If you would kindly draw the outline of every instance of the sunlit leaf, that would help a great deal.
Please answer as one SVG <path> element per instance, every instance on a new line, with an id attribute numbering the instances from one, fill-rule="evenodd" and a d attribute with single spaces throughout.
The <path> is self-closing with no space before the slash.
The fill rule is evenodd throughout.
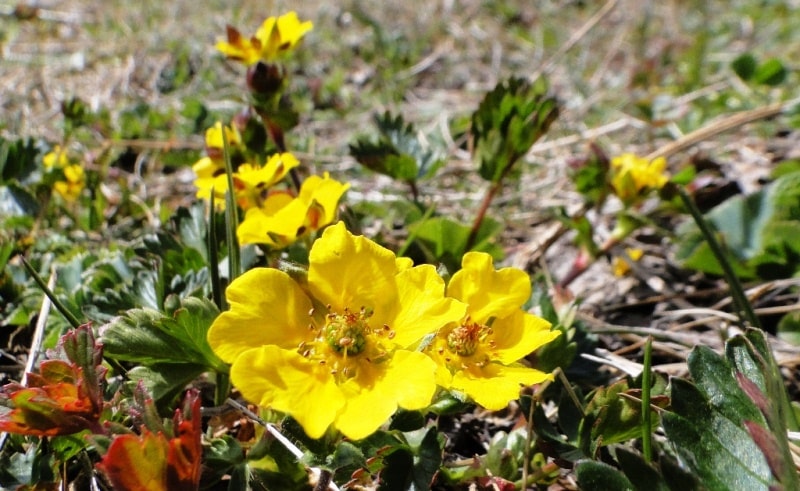
<path id="1" fill-rule="evenodd" d="M 228 368 L 212 351 L 206 340 L 206 332 L 218 314 L 217 308 L 210 300 L 189 297 L 179 301 L 177 307 L 168 316 L 154 309 L 132 309 L 107 325 L 102 334 L 103 342 L 107 356 L 121 360 L 136 362 L 148 365 L 159 363 L 184 363 L 204 366 L 216 370 L 224 371 Z"/>
<path id="2" fill-rule="evenodd" d="M 0 431 L 38 436 L 68 435 L 87 429 L 101 431 L 98 423 L 104 404 L 102 392 L 106 370 L 102 365 L 102 348 L 95 343 L 91 328 L 88 324 L 72 330 L 62 338 L 58 350 L 67 360 L 52 359 L 40 362 L 40 373 L 29 373 L 27 388 L 13 382 L 3 387 L 3 396 L 12 409 L 0 415 Z"/>

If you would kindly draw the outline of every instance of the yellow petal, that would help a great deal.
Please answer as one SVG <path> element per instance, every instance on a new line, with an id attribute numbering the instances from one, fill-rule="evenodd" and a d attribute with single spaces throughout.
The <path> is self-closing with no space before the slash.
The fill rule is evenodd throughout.
<path id="1" fill-rule="evenodd" d="M 506 364 L 514 363 L 551 341 L 560 335 L 560 331 L 550 331 L 551 324 L 546 320 L 518 309 L 512 316 L 501 319 L 496 319 L 492 326 L 493 335 L 491 339 L 495 342 L 495 347 L 492 351 L 497 354 L 496 360 Z"/>
<path id="2" fill-rule="evenodd" d="M 518 399 L 520 388 L 553 379 L 552 375 L 534 369 L 523 367 L 510 367 L 497 364 L 490 364 L 482 368 L 474 368 L 469 371 L 459 371 L 454 375 L 451 388 L 464 392 L 480 405 L 488 410 L 499 410 L 505 408 L 510 401 Z"/>
<path id="3" fill-rule="evenodd" d="M 460 321 L 465 316 L 467 305 L 456 300 L 444 297 L 445 284 L 432 265 L 422 265 L 399 272 L 397 276 L 397 286 L 399 302 L 399 310 L 390 326 L 396 331 L 394 341 L 401 346 L 408 347 L 419 342 L 425 335 L 434 333 L 448 324 Z"/>
<path id="4" fill-rule="evenodd" d="M 287 413 L 297 420 L 310 438 L 320 438 L 335 419 L 338 412 L 345 404 L 344 396 L 336 384 L 328 368 L 316 362 L 310 361 L 293 351 L 281 349 L 274 345 L 248 350 L 241 354 L 231 368 L 231 380 L 245 398 L 260 405 Z"/>
<path id="5" fill-rule="evenodd" d="M 491 317 L 504 317 L 519 309 L 529 298 L 531 294 L 530 280 L 527 274 L 519 269 L 511 268 L 495 269 L 490 255 L 480 252 L 469 252 L 462 258 L 462 269 L 453 275 L 447 288 L 447 295 L 469 304 L 468 313 L 475 322 L 484 323 Z"/>
<path id="6" fill-rule="evenodd" d="M 436 388 L 434 375 L 437 366 L 429 358 L 421 353 L 401 350 L 396 352 L 390 361 L 379 364 L 364 364 L 359 366 L 358 375 L 341 386 L 347 401 L 345 407 L 336 419 L 335 426 L 347 437 L 353 439 L 362 439 L 373 433 L 395 413 L 398 407 L 412 410 L 427 407 L 430 403 Z"/>
<path id="7" fill-rule="evenodd" d="M 262 345 L 273 344 L 294 350 L 308 335 L 308 326 L 311 319 L 308 314 L 312 306 L 311 302 L 298 284 L 282 271 L 269 268 L 256 268 L 245 273 L 234 281 L 226 290 L 226 297 L 231 309 L 223 313 L 214 321 L 208 332 L 207 339 L 214 352 L 227 363 L 233 363 L 242 352 Z"/>
<path id="8" fill-rule="evenodd" d="M 314 242 L 309 255 L 310 266 L 308 275 L 309 287 L 313 295 L 324 304 L 330 304 L 335 311 L 341 312 L 345 307 L 355 310 L 362 308 L 374 309 L 376 316 L 375 321 L 388 310 L 392 310 L 390 306 L 396 301 L 397 292 L 395 284 L 396 264 L 395 255 L 389 250 L 362 236 L 354 236 L 347 229 L 342 221 L 325 229 L 321 237 Z"/>

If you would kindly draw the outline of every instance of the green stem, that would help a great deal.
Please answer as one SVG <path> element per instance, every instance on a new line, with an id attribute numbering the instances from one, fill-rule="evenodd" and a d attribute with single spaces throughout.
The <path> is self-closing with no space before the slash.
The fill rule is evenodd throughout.
<path id="1" fill-rule="evenodd" d="M 236 236 L 236 232 L 238 228 L 238 213 L 234 190 L 233 175 L 233 171 L 230 153 L 230 148 L 226 132 L 222 130 L 223 148 L 223 152 L 225 164 L 228 189 L 226 193 L 226 236 L 228 248 L 229 272 L 229 282 L 232 282 L 241 273 L 239 244 Z"/>
<path id="2" fill-rule="evenodd" d="M 210 195 L 210 207 L 207 234 L 207 244 L 210 279 L 211 283 L 212 297 L 218 309 L 222 312 L 226 307 L 219 272 L 219 265 L 218 242 L 215 223 L 215 190 L 212 188 Z"/>
<path id="3" fill-rule="evenodd" d="M 56 296 L 52 290 L 48 287 L 46 283 L 39 275 L 36 271 L 24 257 L 20 255 L 20 258 L 25 268 L 40 288 L 49 299 L 53 305 L 66 319 L 73 328 L 80 327 L 81 323 L 77 318 Z"/>
<path id="4" fill-rule="evenodd" d="M 712 225 L 706 221 L 701 212 L 686 191 L 681 186 L 676 186 L 677 191 L 683 203 L 693 218 L 721 267 L 725 278 L 729 286 L 732 298 L 737 310 L 737 314 L 743 325 L 747 323 L 754 327 L 762 329 L 760 322 L 744 292 L 742 285 L 735 273 L 721 245 L 717 239 Z"/>
<path id="5" fill-rule="evenodd" d="M 652 412 L 650 408 L 651 394 L 651 389 L 652 343 L 653 339 L 650 335 L 646 341 L 644 348 L 644 357 L 642 377 L 642 443 L 643 458 L 647 464 L 652 461 L 651 431 L 652 425 Z"/>

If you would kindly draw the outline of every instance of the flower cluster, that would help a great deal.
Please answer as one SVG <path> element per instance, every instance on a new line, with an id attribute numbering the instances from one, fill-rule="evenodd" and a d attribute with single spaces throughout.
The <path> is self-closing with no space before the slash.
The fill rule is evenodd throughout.
<path id="1" fill-rule="evenodd" d="M 43 157 L 43 163 L 47 171 L 55 174 L 55 181 L 53 184 L 54 191 L 65 200 L 69 202 L 73 202 L 77 200 L 84 188 L 86 179 L 83 166 L 78 162 L 71 159 L 66 150 L 59 146 L 55 146 L 52 151 L 47 154 Z"/>
<path id="2" fill-rule="evenodd" d="M 611 184 L 615 194 L 627 205 L 635 203 L 651 191 L 661 189 L 669 180 L 669 175 L 666 171 L 666 159 L 660 157 L 651 161 L 631 153 L 626 153 L 611 159 Z"/>
<path id="3" fill-rule="evenodd" d="M 208 340 L 215 353 L 231 365 L 231 380 L 248 400 L 292 415 L 312 438 L 319 438 L 332 426 L 351 439 L 362 439 L 375 431 L 399 408 L 414 410 L 429 406 L 438 386 L 463 392 L 487 408 L 498 409 L 517 397 L 521 386 L 542 382 L 551 376 L 518 363 L 525 355 L 557 336 L 547 322 L 520 309 L 531 293 L 526 273 L 510 269 L 494 270 L 490 256 L 472 252 L 465 257 L 463 270 L 455 274 L 447 287 L 432 265 L 417 266 L 362 236 L 353 236 L 341 222 L 327 228 L 311 247 L 307 283 L 301 284 L 279 269 L 252 269 L 235 280 L 225 292 L 231 310 L 220 315 L 209 329 Z"/>
<path id="4" fill-rule="evenodd" d="M 192 166 L 196 176 L 197 198 L 210 199 L 213 193 L 215 205 L 220 209 L 224 208 L 228 182 L 224 163 L 223 130 L 226 134 L 230 152 L 236 156 L 236 163 L 232 177 L 235 204 L 247 213 L 236 233 L 241 244 L 258 243 L 280 248 L 288 246 L 296 240 L 329 224 L 335 219 L 339 200 L 349 186 L 330 178 L 327 173 L 322 177 L 312 175 L 304 181 L 297 192 L 282 183 L 289 172 L 300 165 L 299 160 L 290 152 L 276 153 L 269 157 L 264 164 L 254 163 L 258 157 L 248 156 L 246 147 L 238 130 L 234 125 L 228 126 L 218 122 L 206 131 L 206 155 Z"/>

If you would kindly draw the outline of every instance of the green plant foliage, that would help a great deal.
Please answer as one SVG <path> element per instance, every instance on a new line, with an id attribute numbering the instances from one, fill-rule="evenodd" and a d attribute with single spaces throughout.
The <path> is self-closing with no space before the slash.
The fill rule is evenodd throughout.
<path id="1" fill-rule="evenodd" d="M 751 53 L 745 53 L 735 58 L 731 63 L 731 67 L 734 71 L 742 80 L 747 81 L 752 79 L 756 71 L 757 65 L 757 58 Z"/>
<path id="2" fill-rule="evenodd" d="M 750 81 L 761 85 L 774 86 L 779 85 L 785 81 L 789 73 L 784 63 L 775 58 L 771 58 L 759 63 L 757 58 L 751 53 L 744 53 L 731 62 L 731 67 L 740 78 L 745 81 Z"/>
<path id="3" fill-rule="evenodd" d="M 131 309 L 124 315 L 115 319 L 105 327 L 102 337 L 106 355 L 117 360 L 134 362 L 149 365 L 156 363 L 185 363 L 197 365 L 220 371 L 226 371 L 226 365 L 216 356 L 208 345 L 206 339 L 207 330 L 219 312 L 211 300 L 190 297 L 179 300 L 175 297 L 170 297 L 167 302 L 167 312 L 163 313 L 150 308 Z"/>
<path id="4" fill-rule="evenodd" d="M 446 217 L 441 216 L 427 219 L 409 225 L 409 231 L 415 242 L 425 253 L 427 262 L 431 263 L 442 262 L 452 273 L 460 269 L 461 257 L 467 252 L 467 243 L 471 228 Z M 485 219 L 481 224 L 475 243 L 470 250 L 486 252 L 498 260 L 503 257 L 502 249 L 494 242 L 494 238 L 502 229 L 502 224 L 490 219 Z"/>
<path id="5" fill-rule="evenodd" d="M 800 269 L 800 172 L 793 172 L 782 176 L 759 191 L 748 196 L 739 196 L 729 199 L 706 214 L 706 219 L 719 232 L 721 240 L 729 253 L 729 259 L 737 276 L 745 279 L 758 278 L 769 279 L 790 277 Z M 694 223 L 688 223 L 678 229 L 678 244 L 677 257 L 687 267 L 713 274 L 721 274 L 722 269 Z"/>
<path id="6" fill-rule="evenodd" d="M 642 416 L 641 403 L 635 399 L 641 399 L 641 390 L 633 387 L 632 383 L 626 380 L 622 380 L 607 387 L 601 387 L 594 394 L 585 410 L 587 418 L 581 431 L 590 431 L 591 446 L 593 451 L 601 445 L 607 445 L 626 441 L 640 436 Z M 665 406 L 667 401 L 663 395 L 666 388 L 666 381 L 662 378 L 656 378 L 656 384 L 651 389 L 651 404 Z M 653 418 L 651 431 L 655 430 L 659 423 L 658 418 Z"/>
<path id="7" fill-rule="evenodd" d="M 576 471 L 578 483 L 581 489 L 592 489 L 612 491 L 632 491 L 637 489 L 625 476 L 612 466 L 596 461 L 587 460 L 579 462 L 576 467 Z"/>
<path id="8" fill-rule="evenodd" d="M 25 215 L 34 216 L 39 213 L 41 204 L 31 189 L 24 185 L 30 180 L 33 173 L 37 168 L 36 161 L 39 151 L 33 139 L 20 139 L 13 141 L 0 137 L 0 217 L 8 217 Z"/>
<path id="9" fill-rule="evenodd" d="M 768 349 L 762 331 L 748 330 L 745 335 L 736 336 L 726 343 L 726 356 L 722 357 L 705 347 L 696 347 L 690 356 L 689 369 L 697 384 L 680 379 L 672 379 L 672 411 L 662 416 L 665 433 L 683 464 L 689 468 L 708 489 L 766 489 L 778 483 L 786 489 L 795 489 L 798 485 L 785 435 L 789 414 L 786 409 L 788 404 L 780 378 L 762 355 Z"/>
<path id="10" fill-rule="evenodd" d="M 768 59 L 756 68 L 753 78 L 755 82 L 765 85 L 772 86 L 778 85 L 784 82 L 788 74 L 788 71 L 784 64 L 778 59 Z"/>
<path id="11" fill-rule="evenodd" d="M 388 111 L 381 115 L 374 115 L 373 120 L 379 131 L 378 137 L 360 137 L 353 143 L 349 145 L 350 153 L 357 161 L 370 170 L 386 175 L 400 181 L 412 183 L 418 180 L 430 178 L 444 162 L 439 151 L 433 149 L 421 140 L 417 131 L 411 123 L 406 124 L 401 114 L 393 115 Z"/>
<path id="12" fill-rule="evenodd" d="M 383 462 L 384 466 L 380 474 L 381 483 L 378 489 L 382 491 L 421 491 L 430 489 L 441 464 L 444 445 L 444 437 L 438 433 L 435 427 L 431 427 L 413 432 L 403 434 L 406 443 L 389 448 L 383 452 Z"/>
<path id="13" fill-rule="evenodd" d="M 479 173 L 482 178 L 493 183 L 501 181 L 511 170 L 514 165 L 549 128 L 559 115 L 559 105 L 557 100 L 548 94 L 548 84 L 542 77 L 532 83 L 518 78 L 512 78 L 498 84 L 494 89 L 486 95 L 473 115 L 471 133 L 474 143 L 474 155 L 479 165 Z"/>

